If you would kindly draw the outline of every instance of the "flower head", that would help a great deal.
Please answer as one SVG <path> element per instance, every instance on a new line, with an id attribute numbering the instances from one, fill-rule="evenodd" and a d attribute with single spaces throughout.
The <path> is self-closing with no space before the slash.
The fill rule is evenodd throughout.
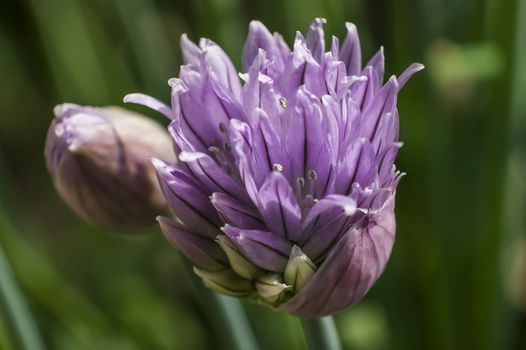
<path id="1" fill-rule="evenodd" d="M 401 173 L 395 170 L 394 161 L 401 144 L 398 140 L 397 94 L 411 75 L 424 66 L 413 64 L 398 77 L 393 76 L 384 84 L 384 58 L 382 48 L 363 68 L 359 39 L 355 26 L 347 22 L 347 34 L 341 45 L 334 36 L 326 52 L 322 19 L 314 19 L 306 37 L 298 32 L 291 51 L 280 35 L 271 33 L 258 21 L 251 22 L 247 41 L 244 48 L 242 84 L 231 61 L 220 47 L 208 39 L 203 39 L 196 45 L 183 36 L 181 42 L 185 62 L 178 78 L 171 79 L 171 107 L 143 94 L 128 95 L 124 100 L 146 105 L 160 111 L 173 120 L 169 129 L 180 151 L 181 166 L 154 160 L 163 192 L 179 220 L 164 217 L 158 218 L 164 233 L 196 266 L 195 271 L 209 287 L 232 296 L 252 298 L 286 312 L 304 317 L 317 317 L 338 311 L 354 303 L 364 296 L 385 268 L 395 238 L 394 195 Z"/>
<path id="2" fill-rule="evenodd" d="M 56 188 L 64 201 L 82 218 L 93 225 L 125 231 L 139 230 L 154 225 L 157 214 L 168 211 L 166 202 L 160 191 L 150 159 L 153 155 L 169 161 L 175 158 L 171 140 L 167 132 L 158 124 L 139 114 L 117 107 L 96 108 L 63 103 L 55 108 L 55 117 L 50 126 L 46 141 L 45 156 L 49 172 Z"/>

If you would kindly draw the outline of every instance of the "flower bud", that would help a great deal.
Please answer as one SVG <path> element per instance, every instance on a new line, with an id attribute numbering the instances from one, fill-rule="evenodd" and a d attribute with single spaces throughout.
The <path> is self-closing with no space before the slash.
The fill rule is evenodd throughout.
<path id="1" fill-rule="evenodd" d="M 291 291 L 293 287 L 283 282 L 282 275 L 278 274 L 268 274 L 259 278 L 256 283 L 256 287 L 258 292 L 259 297 L 265 301 L 273 305 L 281 303 L 286 297 L 286 292 Z"/>
<path id="2" fill-rule="evenodd" d="M 139 114 L 117 107 L 96 108 L 63 103 L 55 108 L 55 118 L 52 122 L 48 131 L 45 149 L 45 155 L 47 166 L 55 187 L 61 197 L 77 215 L 92 225 L 122 231 L 134 231 L 147 228 L 155 224 L 155 217 L 159 214 L 167 212 L 167 205 L 159 189 L 154 169 L 150 161 L 151 156 L 174 161 L 175 155 L 170 137 L 160 125 Z"/>
<path id="3" fill-rule="evenodd" d="M 232 270 L 242 277 L 248 279 L 253 279 L 264 274 L 266 272 L 259 268 L 250 262 L 236 249 L 234 245 L 228 237 L 224 235 L 219 235 L 217 238 L 217 242 L 226 254 Z"/>
<path id="4" fill-rule="evenodd" d="M 195 267 L 194 268 L 194 273 L 199 276 L 207 287 L 215 290 L 221 293 L 235 297 L 248 297 L 252 295 L 254 290 L 251 281 L 240 277 L 235 272 L 228 268 L 220 271 L 209 271 Z"/>
<path id="5" fill-rule="evenodd" d="M 313 276 L 317 269 L 316 265 L 311 261 L 307 255 L 303 253 L 301 249 L 297 245 L 292 248 L 291 254 L 284 272 L 284 279 L 287 284 L 292 286 L 294 292 L 300 291 L 309 279 Z"/>

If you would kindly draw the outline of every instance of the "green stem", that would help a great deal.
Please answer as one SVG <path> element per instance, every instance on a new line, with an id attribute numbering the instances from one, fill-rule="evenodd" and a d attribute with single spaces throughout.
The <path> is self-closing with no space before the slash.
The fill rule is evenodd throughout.
<path id="1" fill-rule="evenodd" d="M 12 275 L 10 266 L 0 243 L 0 310 L 4 310 L 5 314 L 4 316 L 9 327 L 10 331 L 13 335 L 14 344 L 16 349 L 33 350 L 37 350 L 45 348 L 37 330 L 37 327 L 30 314 L 27 304 Z"/>
<path id="2" fill-rule="evenodd" d="M 301 322 L 304 333 L 309 349 L 314 350 L 341 350 L 341 346 L 334 320 L 331 315 L 317 319 L 302 319 Z"/>
<path id="3" fill-rule="evenodd" d="M 259 350 L 258 343 L 247 316 L 240 301 L 236 299 L 216 293 L 203 285 L 201 279 L 196 276 L 193 271 L 193 266 L 183 257 L 181 257 L 187 274 L 197 294 L 197 296 L 206 314 L 210 319 L 213 324 L 213 327 L 225 349 L 240 350 Z"/>
<path id="4" fill-rule="evenodd" d="M 223 335 L 231 338 L 237 350 L 256 350 L 259 348 L 253 332 L 251 328 L 250 323 L 242 306 L 239 300 L 213 292 L 212 293 L 224 322 L 223 326 L 228 333 Z"/>

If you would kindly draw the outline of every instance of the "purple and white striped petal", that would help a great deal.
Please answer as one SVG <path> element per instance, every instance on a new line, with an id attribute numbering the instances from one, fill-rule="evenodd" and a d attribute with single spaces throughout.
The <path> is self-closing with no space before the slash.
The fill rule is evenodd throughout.
<path id="1" fill-rule="evenodd" d="M 209 39 L 203 38 L 200 41 L 199 45 L 203 51 L 201 56 L 203 60 L 213 73 L 217 76 L 219 81 L 226 87 L 227 87 L 236 98 L 240 98 L 241 84 L 237 72 L 231 60 L 221 47 Z"/>
<path id="2" fill-rule="evenodd" d="M 347 33 L 338 54 L 335 58 L 343 62 L 347 68 L 347 75 L 358 75 L 362 68 L 361 48 L 358 34 L 356 26 L 354 24 L 347 22 L 346 25 Z"/>
<path id="3" fill-rule="evenodd" d="M 237 181 L 214 161 L 211 157 L 203 153 L 195 152 L 188 152 L 182 151 L 179 156 L 179 159 L 187 164 L 189 168 L 196 178 L 207 188 L 210 193 L 215 192 L 222 192 L 228 194 L 237 199 L 243 201 L 248 201 L 249 199 L 246 191 L 238 181 Z"/>
<path id="4" fill-rule="evenodd" d="M 310 25 L 306 40 L 306 47 L 310 50 L 312 55 L 316 61 L 320 63 L 323 55 L 325 52 L 325 43 L 323 26 L 326 22 L 326 20 L 322 18 L 316 18 Z"/>
<path id="5" fill-rule="evenodd" d="M 278 310 L 288 312 L 304 318 L 319 317 L 330 314 L 349 306 L 360 300 L 371 287 L 383 271 L 391 252 L 394 241 L 395 226 L 394 209 L 392 205 L 387 208 L 365 227 L 352 229 L 343 235 L 316 272 L 300 292 L 285 303 L 279 306 Z"/>
<path id="6" fill-rule="evenodd" d="M 275 37 L 269 31 L 260 21 L 251 21 L 249 25 L 249 33 L 242 53 L 243 59 L 243 68 L 246 73 L 257 55 L 258 55 L 259 49 L 263 49 L 266 53 L 268 58 L 274 61 L 280 69 L 283 65 L 283 58 L 284 48 L 286 45 L 279 36 Z"/>
<path id="7" fill-rule="evenodd" d="M 204 192 L 198 182 L 192 179 L 190 175 L 177 168 L 157 159 L 153 159 L 152 162 L 156 169 L 161 189 L 169 204 L 172 210 L 190 230 L 211 238 L 215 238 L 220 232 L 221 221 L 214 208 L 211 204 L 208 198 L 208 194 Z"/>
<path id="8" fill-rule="evenodd" d="M 164 103 L 157 99 L 153 97 L 140 93 L 133 93 L 125 96 L 123 100 L 126 103 L 130 103 L 139 104 L 148 107 L 161 113 L 171 120 L 175 118 L 171 108 Z"/>
<path id="9" fill-rule="evenodd" d="M 343 159 L 339 160 L 336 169 L 336 173 L 335 192 L 346 195 L 350 195 L 353 183 L 359 183 L 362 187 L 366 187 L 374 181 L 374 177 L 376 170 L 376 159 L 374 150 L 369 141 L 363 138 L 360 138 L 353 141 L 350 146 Z"/>
<path id="10" fill-rule="evenodd" d="M 225 269 L 228 265 L 228 261 L 226 256 L 223 251 L 216 242 L 212 239 L 191 231 L 171 218 L 161 216 L 157 218 L 163 233 L 171 243 L 175 246 L 193 263 L 199 267 L 212 271 L 217 271 Z"/>
<path id="11" fill-rule="evenodd" d="M 368 67 L 372 67 L 374 72 L 375 72 L 374 78 L 375 78 L 373 82 L 377 86 L 381 86 L 383 83 L 385 67 L 385 62 L 384 49 L 382 45 L 378 51 L 368 62 L 365 66 Z"/>
<path id="12" fill-rule="evenodd" d="M 180 41 L 180 45 L 184 63 L 196 66 L 199 66 L 201 54 L 202 54 L 202 49 L 193 42 L 188 38 L 187 34 L 182 34 Z"/>
<path id="13" fill-rule="evenodd" d="M 259 191 L 259 203 L 258 207 L 265 222 L 270 231 L 281 236 L 290 241 L 296 242 L 299 238 L 301 233 L 301 211 L 293 192 L 292 188 L 286 178 L 280 172 L 274 171 L 267 176 L 267 177 Z"/>
<path id="14" fill-rule="evenodd" d="M 212 194 L 211 198 L 211 202 L 224 222 L 232 226 L 241 227 L 248 229 L 265 230 L 266 227 L 259 213 L 255 207 L 252 207 L 245 202 L 242 202 L 227 194 L 218 192 Z"/>
<path id="15" fill-rule="evenodd" d="M 285 239 L 268 231 L 250 230 L 246 230 L 227 225 L 222 230 L 231 240 L 236 246 L 239 251 L 251 262 L 262 269 L 274 272 L 283 272 L 286 266 L 293 245 Z"/>

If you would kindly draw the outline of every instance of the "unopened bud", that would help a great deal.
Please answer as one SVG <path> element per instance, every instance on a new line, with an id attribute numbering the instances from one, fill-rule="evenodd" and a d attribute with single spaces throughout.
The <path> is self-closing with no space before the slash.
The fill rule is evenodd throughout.
<path id="1" fill-rule="evenodd" d="M 151 156 L 174 162 L 175 156 L 171 140 L 167 132 L 155 122 L 139 114 L 117 107 L 92 108 L 71 104 L 63 104 L 55 108 L 55 117 L 48 131 L 45 150 L 47 166 L 56 189 L 62 198 L 76 214 L 92 225 L 124 231 L 133 231 L 147 228 L 154 225 L 156 216 L 167 212 L 167 205 L 159 189 L 154 169 L 150 162 Z"/>
<path id="2" fill-rule="evenodd" d="M 284 280 L 287 284 L 292 286 L 294 293 L 299 292 L 307 282 L 314 274 L 317 270 L 316 266 L 308 257 L 298 246 L 293 246 L 284 274 Z"/>
<path id="3" fill-rule="evenodd" d="M 242 277 L 248 279 L 253 279 L 264 274 L 266 272 L 259 268 L 250 262 L 240 254 L 228 237 L 225 235 L 220 235 L 217 237 L 217 241 L 227 256 L 230 265 L 233 271 Z"/>
<path id="4" fill-rule="evenodd" d="M 287 292 L 292 290 L 292 286 L 288 285 L 283 282 L 283 277 L 279 274 L 268 274 L 259 278 L 256 283 L 256 288 L 258 292 L 259 297 L 271 304 L 281 303 L 285 298 Z"/>
<path id="5" fill-rule="evenodd" d="M 252 284 L 249 280 L 242 278 L 229 268 L 219 271 L 208 271 L 194 267 L 194 273 L 202 279 L 205 286 L 223 294 L 241 298 L 251 296 L 254 292 Z"/>

